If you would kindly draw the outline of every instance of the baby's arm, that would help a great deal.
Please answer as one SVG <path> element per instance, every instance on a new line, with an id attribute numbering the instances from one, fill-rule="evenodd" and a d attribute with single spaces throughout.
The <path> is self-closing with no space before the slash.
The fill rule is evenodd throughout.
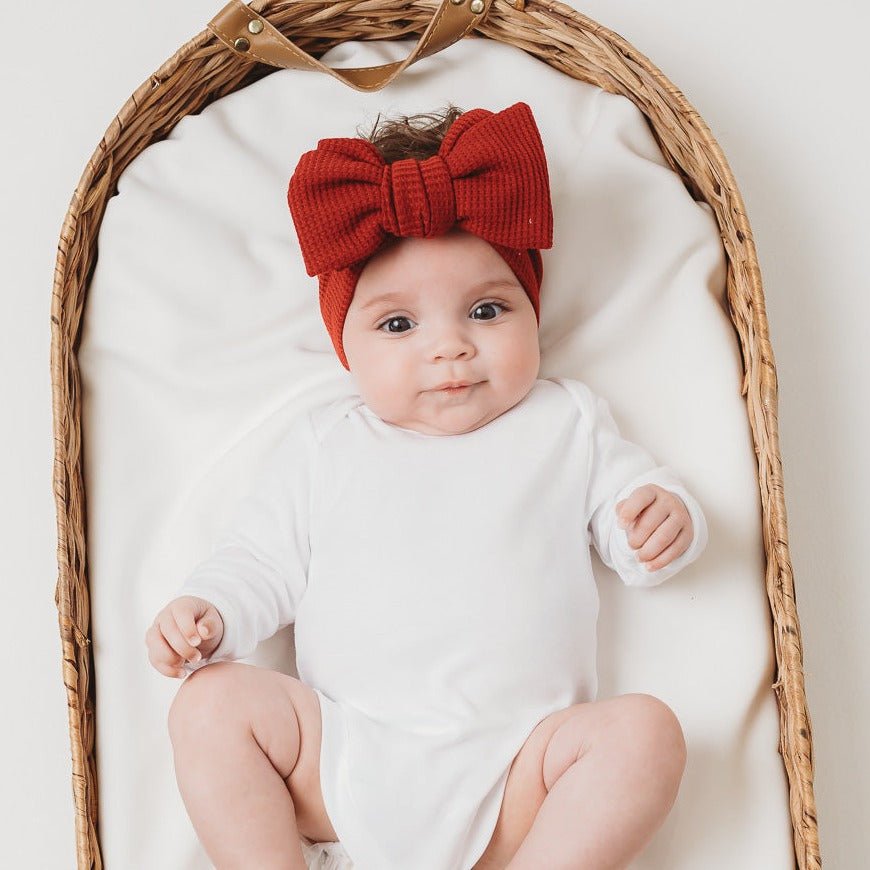
<path id="1" fill-rule="evenodd" d="M 245 498 L 237 504 L 229 528 L 218 541 L 212 554 L 196 566 L 176 592 L 176 596 L 193 596 L 211 603 L 218 612 L 223 624 L 223 637 L 211 654 L 196 662 L 186 662 L 181 666 L 189 673 L 211 662 L 240 659 L 249 656 L 260 642 L 295 620 L 297 608 L 306 588 L 309 559 L 309 508 L 312 464 L 315 451 L 314 437 L 307 414 L 305 419 L 296 423 L 262 463 Z"/>
<path id="2" fill-rule="evenodd" d="M 584 386 L 578 392 L 584 399 L 583 406 L 588 416 L 590 435 L 589 479 L 587 491 L 587 517 L 591 539 L 603 562 L 617 572 L 627 585 L 654 586 L 671 577 L 697 558 L 707 545 L 708 533 L 706 519 L 699 503 L 687 490 L 673 470 L 666 466 L 659 466 L 645 449 L 621 436 L 606 401 Z M 617 505 L 632 498 L 636 490 L 653 485 L 680 499 L 690 520 L 691 538 L 685 551 L 657 569 L 649 570 L 641 565 L 637 552 L 629 542 L 629 529 L 620 527 Z"/>

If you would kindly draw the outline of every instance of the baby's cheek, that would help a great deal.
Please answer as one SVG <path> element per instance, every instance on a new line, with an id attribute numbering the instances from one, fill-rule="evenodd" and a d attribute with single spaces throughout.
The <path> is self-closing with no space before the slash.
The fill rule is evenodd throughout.
<path id="1" fill-rule="evenodd" d="M 530 387 L 538 375 L 540 367 L 540 353 L 537 332 L 532 335 L 524 334 L 519 341 L 514 341 L 508 344 L 503 350 L 506 360 L 506 369 L 512 382 L 518 385 L 526 385 Z"/>
<path id="2" fill-rule="evenodd" d="M 404 416 L 407 412 L 408 397 L 416 395 L 419 391 L 418 387 L 413 380 L 414 367 L 409 365 L 397 364 L 395 357 L 383 359 L 370 370 L 369 383 L 371 391 L 377 398 L 377 403 L 391 418 Z"/>

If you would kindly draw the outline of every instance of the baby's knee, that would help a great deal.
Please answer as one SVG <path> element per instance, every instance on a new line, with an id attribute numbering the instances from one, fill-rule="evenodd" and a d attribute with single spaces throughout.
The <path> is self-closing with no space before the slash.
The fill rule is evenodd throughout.
<path id="1" fill-rule="evenodd" d="M 674 711 L 663 701 L 649 694 L 637 693 L 622 696 L 624 721 L 629 742 L 640 754 L 649 759 L 655 759 L 659 767 L 667 769 L 677 777 L 681 777 L 686 765 L 687 751 L 683 729 Z"/>
<path id="2" fill-rule="evenodd" d="M 190 735 L 203 735 L 207 729 L 225 721 L 231 711 L 233 694 L 232 685 L 238 679 L 237 669 L 242 666 L 232 662 L 218 662 L 202 667 L 188 675 L 181 684 L 169 709 L 167 722 L 170 739 L 174 744 Z"/>

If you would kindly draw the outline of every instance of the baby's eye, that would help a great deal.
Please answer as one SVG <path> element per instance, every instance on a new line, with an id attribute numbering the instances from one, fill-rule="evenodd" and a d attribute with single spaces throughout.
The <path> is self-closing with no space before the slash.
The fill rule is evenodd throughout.
<path id="1" fill-rule="evenodd" d="M 479 311 L 495 308 L 499 308 L 503 310 L 508 310 L 507 306 L 501 303 L 492 301 L 490 302 L 482 303 L 473 310 L 472 314 Z M 497 313 L 492 316 L 486 316 L 479 319 L 485 320 L 493 320 L 497 315 Z"/>
<path id="2" fill-rule="evenodd" d="M 413 322 L 409 318 L 402 316 L 395 316 L 397 317 L 392 317 L 386 320 L 378 326 L 378 330 L 385 331 L 392 334 L 399 334 L 404 333 L 407 329 L 391 329 L 392 325 L 402 321 L 409 323 Z M 383 327 L 387 327 L 386 331 Z"/>

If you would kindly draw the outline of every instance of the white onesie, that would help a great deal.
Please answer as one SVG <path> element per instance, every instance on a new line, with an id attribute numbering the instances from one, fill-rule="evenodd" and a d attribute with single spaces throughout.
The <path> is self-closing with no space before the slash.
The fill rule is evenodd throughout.
<path id="1" fill-rule="evenodd" d="M 478 430 L 458 435 L 427 435 L 384 422 L 357 397 L 343 398 L 303 416 L 268 455 L 251 490 L 213 554 L 197 566 L 178 592 L 210 600 L 221 613 L 225 628 L 221 644 L 208 659 L 185 667 L 189 672 L 212 662 L 249 657 L 258 643 L 294 621 L 298 675 L 318 696 L 323 721 L 320 776 L 326 810 L 355 870 L 471 870 L 494 831 L 511 762 L 536 724 L 553 711 L 596 698 L 596 631 L 598 596 L 590 559 L 589 542 L 628 585 L 655 586 L 697 558 L 708 541 L 704 513 L 670 468 L 658 465 L 645 450 L 621 438 L 605 401 L 576 379 L 539 379 L 520 403 Z M 650 573 L 641 567 L 615 519 L 614 504 L 648 481 L 677 493 L 687 505 L 695 530 L 690 549 L 666 567 Z"/>

